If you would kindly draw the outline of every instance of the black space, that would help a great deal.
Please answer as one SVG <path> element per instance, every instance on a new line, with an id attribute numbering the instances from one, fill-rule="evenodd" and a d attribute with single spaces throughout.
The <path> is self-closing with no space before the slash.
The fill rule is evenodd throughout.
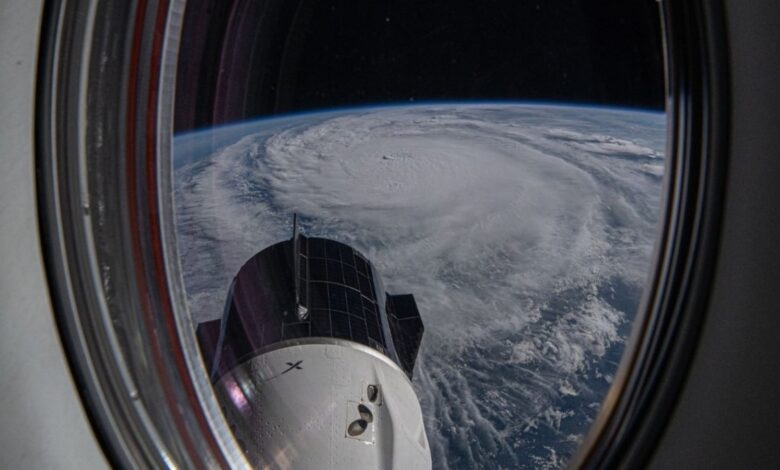
<path id="1" fill-rule="evenodd" d="M 246 0 L 188 2 L 182 39 L 177 96 L 176 130 L 180 131 L 271 114 L 372 103 L 438 100 L 523 100 L 588 103 L 660 109 L 664 103 L 662 50 L 658 6 L 654 0 L 539 0 L 466 0 L 322 1 L 296 0 L 269 2 Z"/>

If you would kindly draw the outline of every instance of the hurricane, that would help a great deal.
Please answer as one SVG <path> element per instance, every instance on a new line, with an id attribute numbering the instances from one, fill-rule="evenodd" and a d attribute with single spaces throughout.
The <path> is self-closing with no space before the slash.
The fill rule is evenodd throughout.
<path id="1" fill-rule="evenodd" d="M 617 370 L 650 269 L 661 202 L 666 116 L 658 112 L 578 106 L 516 103 L 429 103 L 410 106 L 363 107 L 256 120 L 179 135 L 174 140 L 174 197 L 178 247 L 189 309 L 194 322 L 220 318 L 231 279 L 245 261 L 264 247 L 291 237 L 293 213 L 298 215 L 303 234 L 340 240 L 363 252 L 376 265 L 389 292 L 415 295 L 426 330 L 412 381 L 421 402 L 434 468 L 560 468 L 574 452 L 594 419 Z"/>

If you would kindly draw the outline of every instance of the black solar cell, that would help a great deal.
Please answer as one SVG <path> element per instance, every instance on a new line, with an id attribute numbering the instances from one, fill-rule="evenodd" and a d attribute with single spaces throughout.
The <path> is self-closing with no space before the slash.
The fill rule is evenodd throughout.
<path id="1" fill-rule="evenodd" d="M 328 298 L 328 293 L 327 284 L 320 282 L 311 282 L 309 286 L 310 307 L 314 309 L 322 308 L 323 309 L 327 309 L 329 305 Z"/>
<path id="2" fill-rule="evenodd" d="M 358 276 L 359 280 L 360 290 L 363 295 L 369 298 L 374 298 L 373 293 L 372 295 L 372 290 L 369 279 L 366 276 L 360 275 Z"/>
<path id="3" fill-rule="evenodd" d="M 328 281 L 334 283 L 343 284 L 344 280 L 342 272 L 341 263 L 330 259 L 326 261 Z"/>
<path id="4" fill-rule="evenodd" d="M 354 265 L 353 249 L 346 245 L 340 245 L 339 249 L 340 253 L 340 258 L 343 263 L 349 265 Z"/>
<path id="5" fill-rule="evenodd" d="M 310 273 L 309 271 L 311 281 L 327 281 L 327 271 L 326 264 L 325 260 L 315 258 L 311 258 L 309 263 L 310 269 Z"/>
<path id="6" fill-rule="evenodd" d="M 352 338 L 354 341 L 359 342 L 363 344 L 367 343 L 368 336 L 365 321 L 361 318 L 350 315 L 350 323 Z"/>
<path id="7" fill-rule="evenodd" d="M 310 313 L 311 331 L 312 336 L 316 336 L 331 337 L 331 324 L 330 311 L 323 309 L 315 309 Z"/>
<path id="8" fill-rule="evenodd" d="M 313 258 L 315 257 L 320 258 L 325 258 L 325 241 L 320 238 L 311 238 L 308 242 L 309 252 L 309 256 Z"/>
<path id="9" fill-rule="evenodd" d="M 310 337 L 309 322 L 302 323 L 285 324 L 283 328 L 283 339 L 291 339 L 305 337 Z"/>
<path id="10" fill-rule="evenodd" d="M 362 303 L 362 299 L 361 294 L 357 291 L 347 287 L 346 291 L 347 301 L 347 305 L 349 313 L 356 315 L 362 318 L 364 316 L 363 312 Z"/>
<path id="11" fill-rule="evenodd" d="M 394 313 L 399 319 L 412 318 L 419 318 L 419 313 L 417 309 L 416 303 L 412 295 L 396 295 L 392 297 L 393 301 Z"/>
<path id="12" fill-rule="evenodd" d="M 333 331 L 333 336 L 336 337 L 346 339 L 351 339 L 350 329 L 349 324 L 348 314 L 344 313 L 335 312 L 331 312 L 332 325 Z"/>
<path id="13" fill-rule="evenodd" d="M 347 265 L 343 265 L 344 283 L 348 286 L 352 287 L 359 290 L 358 277 L 356 269 L 352 266 Z"/>
<path id="14" fill-rule="evenodd" d="M 339 246 L 340 244 L 334 241 L 325 239 L 325 258 L 336 260 L 340 260 L 340 256 L 339 254 L 340 250 Z"/>
<path id="15" fill-rule="evenodd" d="M 360 273 L 367 276 L 368 274 L 368 269 L 366 261 L 357 253 L 355 253 L 355 265 L 359 273 Z"/>
<path id="16" fill-rule="evenodd" d="M 392 295 L 386 294 L 386 301 L 387 316 L 393 341 L 398 357 L 399 365 L 406 371 L 407 375 L 411 377 L 424 331 L 424 326 L 420 317 L 413 295 L 409 294 L 399 295 Z"/>
<path id="17" fill-rule="evenodd" d="M 328 284 L 328 293 L 329 303 L 330 309 L 334 310 L 338 310 L 344 312 L 348 312 L 347 305 L 346 296 L 345 292 L 346 288 L 342 285 Z"/>
<path id="18" fill-rule="evenodd" d="M 380 327 L 378 323 L 375 319 L 366 319 L 368 337 L 380 344 L 382 343 L 382 339 L 380 331 Z"/>

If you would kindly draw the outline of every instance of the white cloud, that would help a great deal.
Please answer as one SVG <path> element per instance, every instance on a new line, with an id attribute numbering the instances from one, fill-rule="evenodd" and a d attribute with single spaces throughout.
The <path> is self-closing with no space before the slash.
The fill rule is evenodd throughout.
<path id="1" fill-rule="evenodd" d="M 521 464 L 517 449 L 536 449 L 539 466 L 559 466 L 565 457 L 532 441 L 540 425 L 558 431 L 574 411 L 561 409 L 558 401 L 567 397 L 594 400 L 590 375 L 614 373 L 612 365 L 603 363 L 610 348 L 622 341 L 620 330 L 627 318 L 614 299 L 617 283 L 639 289 L 646 275 L 660 196 L 659 178 L 661 167 L 662 115 L 631 115 L 648 126 L 623 128 L 615 111 L 515 106 L 440 106 L 384 109 L 346 113 L 306 125 L 306 115 L 279 127 L 272 121 L 260 121 L 246 137 L 203 160 L 181 167 L 176 175 L 179 240 L 191 308 L 196 320 L 219 317 L 229 281 L 245 260 L 264 247 L 289 236 L 292 211 L 301 214 L 311 235 L 327 236 L 352 244 L 374 260 L 390 293 L 414 292 L 427 327 L 414 380 L 424 408 L 432 452 L 438 467 L 447 468 L 452 448 L 463 458 L 452 467 L 477 464 L 490 455 L 513 467 Z"/>

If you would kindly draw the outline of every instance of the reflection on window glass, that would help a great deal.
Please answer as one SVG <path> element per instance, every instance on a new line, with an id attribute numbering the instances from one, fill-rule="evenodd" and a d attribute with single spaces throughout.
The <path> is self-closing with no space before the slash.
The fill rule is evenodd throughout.
<path id="1" fill-rule="evenodd" d="M 662 111 L 659 27 L 655 2 L 587 9 L 577 1 L 540 2 L 399 4 L 376 6 L 297 2 L 231 2 L 188 5 L 179 66 L 174 169 L 178 245 L 190 309 L 199 334 L 206 364 L 227 420 L 240 445 L 255 464 L 300 469 L 354 451 L 361 462 L 432 463 L 433 468 L 556 468 L 572 455 L 597 414 L 620 361 L 650 265 L 664 172 L 665 116 Z"/>

